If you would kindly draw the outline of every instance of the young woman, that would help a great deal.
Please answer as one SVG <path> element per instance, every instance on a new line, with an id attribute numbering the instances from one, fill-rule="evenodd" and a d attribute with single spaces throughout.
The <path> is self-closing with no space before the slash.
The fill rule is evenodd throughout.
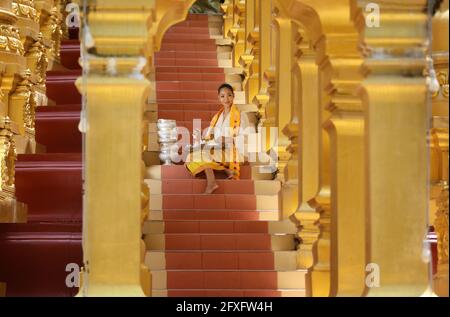
<path id="1" fill-rule="evenodd" d="M 227 174 L 229 179 L 240 179 L 240 162 L 244 162 L 245 156 L 243 148 L 244 143 L 236 141 L 240 138 L 241 141 L 244 136 L 254 132 L 254 127 L 251 128 L 247 115 L 241 113 L 238 108 L 234 105 L 234 91 L 231 85 L 227 84 L 222 84 L 218 90 L 218 97 L 222 107 L 215 115 L 211 121 L 210 126 L 205 135 L 204 140 L 210 144 L 210 148 L 204 147 L 200 150 L 194 151 L 189 157 L 185 165 L 189 172 L 194 176 L 204 171 L 207 178 L 206 194 L 211 194 L 219 187 L 215 179 L 214 170 L 224 170 Z M 200 137 L 200 131 L 194 131 L 194 137 Z"/>

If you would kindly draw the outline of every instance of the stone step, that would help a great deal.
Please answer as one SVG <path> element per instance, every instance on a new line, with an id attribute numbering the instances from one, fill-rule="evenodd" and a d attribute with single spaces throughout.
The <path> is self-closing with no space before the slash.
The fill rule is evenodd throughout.
<path id="1" fill-rule="evenodd" d="M 180 73 L 199 74 L 197 73 L 204 74 L 223 74 L 224 72 L 223 68 L 217 67 L 205 67 L 185 66 L 157 66 L 155 69 L 156 73 Z"/>
<path id="2" fill-rule="evenodd" d="M 186 51 L 181 52 L 179 51 L 161 51 L 155 53 L 155 59 L 164 58 L 191 59 L 217 59 L 219 53 L 215 52 L 204 52 L 192 51 L 194 52 Z"/>
<path id="3" fill-rule="evenodd" d="M 280 234 L 274 235 L 257 233 L 257 234 L 186 234 L 146 234 L 144 240 L 148 250 L 234 250 L 254 250 L 291 251 L 295 250 L 296 244 L 294 239 L 295 235 L 291 234 Z"/>
<path id="4" fill-rule="evenodd" d="M 50 154 L 18 155 L 18 159 L 15 166 L 16 194 L 17 200 L 28 205 L 28 222 L 72 222 L 81 221 L 82 215 L 82 158 L 81 153 L 67 153 L 61 154 Z"/>
<path id="5" fill-rule="evenodd" d="M 217 95 L 217 90 L 224 81 L 194 81 L 190 80 L 188 81 L 168 81 L 156 82 L 156 89 L 159 91 L 173 90 L 192 91 L 204 90 L 211 91 L 216 91 Z M 239 88 L 241 87 L 236 87 Z"/>
<path id="6" fill-rule="evenodd" d="M 271 221 L 277 221 L 280 219 L 280 215 L 279 211 L 261 211 L 253 210 L 247 211 L 213 210 L 167 210 L 163 211 L 159 210 L 150 210 L 148 220 L 248 220 Z"/>
<path id="7" fill-rule="evenodd" d="M 82 152 L 82 136 L 78 128 L 80 117 L 81 105 L 60 105 L 56 106 L 45 106 L 36 108 L 36 117 L 35 121 L 36 133 L 36 141 L 40 144 L 46 146 L 46 153 L 73 153 Z"/>
<path id="8" fill-rule="evenodd" d="M 170 233 L 203 233 L 207 234 L 224 233 L 255 233 L 284 234 L 288 233 L 295 234 L 297 230 L 294 224 L 290 220 L 278 221 L 277 222 L 240 220 L 213 220 L 215 221 L 202 220 L 198 221 L 194 220 L 167 220 L 163 221 L 147 221 L 144 223 L 143 232 L 145 234 Z"/>
<path id="9" fill-rule="evenodd" d="M 179 121 L 191 121 L 195 119 L 200 119 L 209 122 L 217 112 L 218 111 L 203 111 L 195 110 L 187 111 L 189 110 L 184 111 L 170 110 L 159 110 L 158 113 L 158 118 L 163 119 L 167 119 Z"/>
<path id="10" fill-rule="evenodd" d="M 27 223 L 25 224 L 1 224 L 0 229 L 0 249 L 2 254 L 0 264 L 0 280 L 7 283 L 6 296 L 11 297 L 72 297 L 77 294 L 78 288 L 67 287 L 65 281 L 69 273 L 65 269 L 69 263 L 75 263 L 81 267 L 83 263 L 81 223 Z M 34 190 L 39 190 L 39 184 L 35 184 Z M 57 196 L 58 192 L 53 194 Z"/>
<path id="11" fill-rule="evenodd" d="M 171 44 L 169 43 L 184 44 L 190 44 L 211 45 L 216 45 L 216 40 L 214 39 L 209 38 L 209 34 L 207 38 L 195 38 L 195 35 L 193 38 L 189 36 L 190 37 L 184 36 L 186 37 L 173 38 L 169 33 L 169 36 L 164 38 L 162 41 L 162 45 Z"/>
<path id="12" fill-rule="evenodd" d="M 186 51 L 209 52 L 215 52 L 217 51 L 217 47 L 214 39 L 210 40 L 207 40 L 210 42 L 196 43 L 189 42 L 181 43 L 177 41 L 173 42 L 163 42 L 161 46 L 161 50 L 159 51 Z"/>
<path id="13" fill-rule="evenodd" d="M 81 70 L 73 70 L 71 71 L 53 71 L 47 72 L 47 79 L 46 83 L 47 91 L 47 97 L 55 103 L 60 105 L 77 104 L 81 104 L 81 95 L 75 86 L 75 82 L 77 78 L 81 76 Z"/>
<path id="14" fill-rule="evenodd" d="M 184 270 L 198 270 L 202 269 L 217 270 L 223 269 L 230 270 L 296 270 L 296 265 L 297 251 L 231 251 L 227 252 L 205 251 L 193 251 L 189 252 L 179 251 L 147 251 L 145 258 L 145 264 L 152 270 Z"/>
<path id="15" fill-rule="evenodd" d="M 217 180 L 219 187 L 213 194 L 245 194 L 268 195 L 278 195 L 281 188 L 281 183 L 276 180 L 249 180 L 243 179 L 241 180 Z M 166 180 L 146 179 L 145 181 L 149 187 L 151 194 L 202 194 L 206 185 L 206 179 L 178 179 Z"/>
<path id="16" fill-rule="evenodd" d="M 200 26 L 190 26 L 182 25 L 178 24 L 171 27 L 165 34 L 166 37 L 166 35 L 177 34 L 189 35 L 200 34 L 204 34 L 209 35 L 209 23 L 204 23 Z"/>
<path id="17" fill-rule="evenodd" d="M 254 298 L 269 297 L 305 297 L 306 293 L 305 289 L 276 289 L 270 290 L 248 289 L 233 289 L 228 290 L 218 289 L 214 290 L 210 289 L 209 290 L 201 289 L 181 290 L 177 289 L 168 289 L 163 290 L 152 290 L 152 297 L 202 297 L 233 298 L 244 297 L 249 298 L 256 297 Z"/>
<path id="18" fill-rule="evenodd" d="M 209 26 L 209 21 L 203 20 L 205 21 L 187 20 L 173 26 L 172 28 L 184 27 L 193 28 L 208 28 Z"/>
<path id="19" fill-rule="evenodd" d="M 231 210 L 237 211 L 242 210 L 274 211 L 278 211 L 279 209 L 278 195 L 242 195 L 230 194 L 226 195 L 213 193 L 209 195 L 204 194 L 190 195 L 169 195 L 151 194 L 150 210 L 224 210 L 222 211 Z"/>
<path id="20" fill-rule="evenodd" d="M 215 111 L 217 112 L 221 107 L 218 102 L 214 102 L 216 103 L 209 103 L 211 104 L 203 103 L 161 103 L 157 105 L 159 111 L 188 111 L 192 110 L 199 111 Z"/>
<path id="21" fill-rule="evenodd" d="M 179 72 L 176 68 L 174 72 L 170 72 L 164 69 L 161 69 L 155 73 L 156 82 L 173 81 L 201 81 L 205 82 L 214 81 L 224 82 L 227 76 L 220 72 L 210 73 L 205 72 L 199 73 Z"/>
<path id="22" fill-rule="evenodd" d="M 194 101 L 201 100 L 212 100 L 217 99 L 218 94 L 216 90 L 184 90 L 186 91 L 180 90 L 161 90 L 157 91 L 157 100 L 166 99 L 172 100 L 174 99 L 183 100 L 190 100 Z"/>
<path id="23" fill-rule="evenodd" d="M 196 33 L 186 33 L 180 32 L 176 30 L 172 32 L 166 32 L 165 37 L 164 35 L 163 43 L 172 42 L 185 42 L 183 41 L 187 39 L 190 40 L 211 40 L 211 36 L 209 30 L 210 29 L 206 29 L 205 28 L 206 32 Z"/>
<path id="24" fill-rule="evenodd" d="M 61 41 L 61 46 L 60 55 L 61 65 L 68 69 L 74 70 L 77 69 L 81 69 L 81 67 L 79 63 L 80 51 L 80 43 L 78 39 L 74 39 L 76 40 L 65 40 Z"/>
<path id="25" fill-rule="evenodd" d="M 218 63 L 217 58 L 210 59 L 188 58 L 166 58 L 158 57 L 160 58 L 155 58 L 154 63 L 155 67 L 162 66 L 171 66 L 192 67 L 217 67 Z"/>
<path id="26" fill-rule="evenodd" d="M 184 165 L 163 165 L 165 166 L 158 165 L 147 168 L 146 174 L 146 178 L 153 179 L 165 179 L 163 180 L 172 179 L 195 179 L 187 170 Z M 241 179 L 250 179 L 251 171 L 251 166 L 247 165 L 243 165 L 241 168 Z M 218 179 L 225 177 L 225 173 L 221 171 L 217 171 L 216 175 Z"/>
<path id="27" fill-rule="evenodd" d="M 189 13 L 186 18 L 186 21 L 208 21 L 210 20 L 210 16 L 207 14 Z"/>
<path id="28" fill-rule="evenodd" d="M 212 289 L 220 289 L 224 290 L 229 289 L 246 289 L 271 290 L 280 288 L 285 289 L 305 289 L 305 278 L 306 270 L 283 271 L 263 270 L 173 270 L 164 270 L 158 271 L 156 270 L 152 272 L 152 285 L 153 289 L 201 289 L 205 290 Z"/>

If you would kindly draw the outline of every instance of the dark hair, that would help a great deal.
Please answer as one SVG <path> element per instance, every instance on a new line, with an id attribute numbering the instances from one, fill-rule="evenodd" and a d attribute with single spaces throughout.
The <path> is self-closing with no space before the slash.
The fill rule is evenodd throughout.
<path id="1" fill-rule="evenodd" d="M 233 87 L 229 84 L 227 83 L 225 83 L 221 85 L 218 89 L 218 93 L 220 94 L 220 91 L 225 88 L 230 89 L 234 96 L 234 91 Z"/>

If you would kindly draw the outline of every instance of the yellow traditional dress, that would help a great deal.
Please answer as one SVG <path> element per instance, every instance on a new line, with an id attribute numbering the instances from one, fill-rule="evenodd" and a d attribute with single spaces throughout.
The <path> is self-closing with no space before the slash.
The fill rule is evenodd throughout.
<path id="1" fill-rule="evenodd" d="M 228 169 L 233 172 L 233 179 L 240 179 L 240 163 L 244 161 L 245 154 L 241 146 L 237 145 L 236 138 L 241 135 L 245 134 L 254 133 L 254 128 L 250 126 L 247 115 L 242 115 L 234 104 L 228 114 L 224 116 L 224 109 L 222 108 L 212 119 L 208 130 L 204 139 L 207 141 L 213 141 L 214 145 L 209 146 L 205 146 L 200 149 L 195 150 L 189 156 L 185 165 L 189 172 L 194 176 L 202 172 L 208 168 L 215 170 L 223 170 Z M 232 144 L 226 144 L 224 147 L 220 142 L 223 137 L 233 140 Z"/>

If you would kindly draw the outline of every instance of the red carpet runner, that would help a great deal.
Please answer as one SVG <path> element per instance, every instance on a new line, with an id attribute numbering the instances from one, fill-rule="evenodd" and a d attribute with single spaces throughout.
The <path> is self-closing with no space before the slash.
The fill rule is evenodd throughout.
<path id="1" fill-rule="evenodd" d="M 0 224 L 0 281 L 7 283 L 6 296 L 74 296 L 79 289 L 66 287 L 66 265 L 70 263 L 82 264 L 81 235 L 82 207 L 82 184 L 81 135 L 78 128 L 81 106 L 81 97 L 74 85 L 76 78 L 80 76 L 81 71 L 78 65 L 79 45 L 77 32 L 72 32 L 71 40 L 62 41 L 61 62 L 68 70 L 47 72 L 47 85 L 48 97 L 56 104 L 36 109 L 36 141 L 47 148 L 45 154 L 19 155 L 16 164 L 16 194 L 18 200 L 28 205 L 28 224 Z"/>

